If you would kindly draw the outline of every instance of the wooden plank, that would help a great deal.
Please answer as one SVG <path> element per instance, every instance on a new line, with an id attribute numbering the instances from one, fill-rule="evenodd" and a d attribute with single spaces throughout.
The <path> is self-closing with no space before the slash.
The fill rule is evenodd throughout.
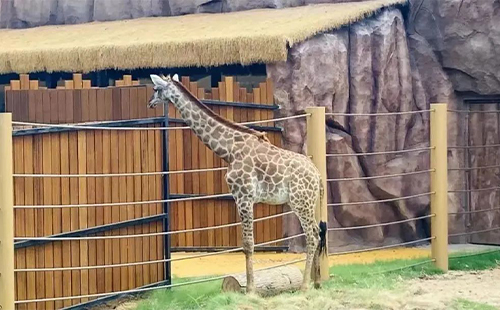
<path id="1" fill-rule="evenodd" d="M 24 90 L 28 90 L 30 88 L 29 85 L 30 84 L 29 75 L 27 74 L 20 74 L 20 88 Z"/>
<path id="2" fill-rule="evenodd" d="M 263 242 L 271 240 L 271 228 L 272 224 L 270 223 L 274 220 L 267 220 L 262 222 L 262 230 L 263 228 L 262 234 Z M 268 94 L 267 93 L 267 85 L 265 82 L 259 84 L 260 92 L 260 102 L 263 104 L 268 104 L 267 101 Z M 270 208 L 274 207 L 267 205 L 262 205 L 261 210 L 261 216 L 265 217 L 271 214 Z M 270 119 L 271 117 L 267 111 L 261 111 L 261 119 Z M 269 126 L 269 122 L 262 125 Z"/>
<path id="3" fill-rule="evenodd" d="M 127 155 L 126 157 L 127 149 L 127 131 L 121 131 L 117 133 L 118 135 L 118 154 L 119 159 L 118 166 L 118 172 L 123 173 L 127 172 Z M 121 119 L 130 119 L 130 101 L 128 89 L 121 89 L 115 93 L 119 93 L 120 103 L 122 107 L 121 113 Z M 119 177 L 117 180 L 120 188 L 119 197 L 120 202 L 127 202 L 127 178 L 123 177 Z M 120 255 L 119 263 L 125 263 L 128 259 L 127 245 L 128 241 L 126 238 L 119 239 Z M 128 282 L 129 278 L 128 273 L 129 272 L 128 267 L 120 267 L 120 289 L 125 290 L 129 289 Z M 119 207 L 119 221 L 122 222 L 127 220 L 129 206 L 124 205 Z M 119 235 L 127 235 L 127 228 L 123 228 L 119 230 Z"/>
<path id="4" fill-rule="evenodd" d="M 127 168 L 127 160 L 126 151 L 128 154 L 126 147 L 126 132 L 121 131 L 117 133 L 118 135 L 118 173 L 125 173 Z M 128 258 L 127 247 L 128 240 L 125 238 L 119 238 L 119 263 L 126 263 Z M 118 201 L 123 202 L 127 201 L 127 181 L 125 177 L 118 177 L 117 180 L 119 188 L 119 197 Z M 128 290 L 128 267 L 120 267 L 120 290 Z M 118 211 L 119 217 L 118 221 L 122 222 L 127 220 L 127 210 L 128 206 L 123 205 L 118 207 Z M 121 228 L 118 233 L 120 235 L 127 235 L 127 228 Z M 122 99 L 125 99 L 122 93 Z"/>
<path id="5" fill-rule="evenodd" d="M 155 132 L 150 129 L 147 133 L 148 137 L 147 150 L 148 161 L 148 166 L 146 171 L 151 172 L 155 172 Z M 156 180 L 155 176 L 150 176 L 149 179 L 149 188 L 148 188 L 150 200 L 155 200 L 156 190 Z M 150 257 L 152 260 L 156 259 L 157 249 L 156 237 L 149 237 L 150 249 Z M 151 283 L 157 282 L 158 280 L 157 266 L 154 264 L 149 264 L 150 279 Z M 155 204 L 149 204 L 148 206 L 150 215 L 156 214 L 157 209 Z M 156 232 L 156 223 L 150 223 L 150 232 Z"/>
<path id="6" fill-rule="evenodd" d="M 175 153 L 176 164 L 175 169 L 170 167 L 170 170 L 184 170 L 184 144 L 183 135 L 184 130 L 177 129 L 179 130 L 172 130 L 175 134 L 175 144 L 169 150 L 170 153 Z M 182 230 L 186 228 L 186 203 L 182 202 L 176 203 L 178 214 L 178 226 L 176 227 L 178 230 Z M 176 182 L 176 189 L 172 188 L 171 191 L 173 193 L 185 193 L 185 174 L 181 173 L 174 175 Z M 178 242 L 178 246 L 186 246 L 186 234 L 177 234 Z M 176 112 L 172 114 L 177 118 L 181 117 L 180 116 L 180 112 L 172 106 L 171 110 Z M 176 127 L 182 126 L 181 124 L 177 124 Z"/>
<path id="7" fill-rule="evenodd" d="M 131 151 L 133 163 L 132 172 L 141 172 L 141 135 L 140 131 L 132 131 L 132 140 L 130 146 L 133 151 Z M 132 119 L 136 119 L 140 117 L 139 106 L 138 89 L 133 87 L 130 91 L 130 116 Z M 142 258 L 143 246 L 142 238 L 134 238 L 133 241 L 134 256 L 132 259 L 133 262 L 139 262 L 144 260 Z M 141 201 L 142 199 L 141 177 L 132 177 L 133 187 L 133 201 Z M 134 275 L 134 286 L 138 287 L 143 285 L 142 266 L 136 266 L 132 268 Z M 142 206 L 134 206 L 132 211 L 134 212 L 134 218 L 140 218 L 142 215 Z M 134 234 L 142 234 L 142 228 L 140 225 L 136 225 L 133 229 Z M 129 178 L 126 183 L 129 184 Z"/>
<path id="8" fill-rule="evenodd" d="M 79 160 L 75 159 L 75 154 L 78 154 L 78 132 L 70 132 L 68 137 L 69 153 L 70 158 L 69 163 L 69 174 L 78 174 L 79 164 Z M 66 94 L 67 121 L 70 122 L 82 116 L 78 114 L 78 108 L 75 115 L 75 103 L 77 104 L 74 99 L 78 98 L 79 102 L 80 97 L 74 95 L 78 94 L 71 90 L 68 90 Z M 80 256 L 80 241 L 71 241 L 71 266 L 76 267 L 80 266 L 81 257 Z M 75 178 L 70 178 L 69 182 L 70 186 L 70 204 L 79 204 L 79 180 Z M 81 271 L 75 269 L 72 273 L 72 295 L 81 295 Z M 79 215 L 80 211 L 79 208 L 70 208 L 70 217 L 65 219 L 66 221 L 70 220 L 70 231 L 79 230 Z M 81 303 L 81 299 L 72 299 L 73 304 Z"/>
<path id="9" fill-rule="evenodd" d="M 200 220 L 200 227 L 208 227 L 208 208 L 209 200 L 203 200 L 202 202 L 201 200 L 197 209 L 197 215 Z M 200 168 L 209 168 L 207 165 L 207 152 L 210 151 L 200 139 L 197 139 L 199 144 L 198 149 L 198 160 Z M 202 195 L 208 195 L 207 186 L 208 173 L 199 173 L 199 193 Z M 200 234 L 200 245 L 205 247 L 209 245 L 209 240 L 208 231 L 202 231 Z M 197 97 L 201 100 L 205 99 L 205 92 L 203 88 L 199 88 L 197 91 Z"/>
<path id="10" fill-rule="evenodd" d="M 132 105 L 136 104 L 137 98 L 137 90 L 127 89 L 122 92 L 122 96 L 126 103 L 125 113 L 126 118 L 131 119 L 136 118 L 137 110 L 135 105 L 135 110 Z M 134 172 L 134 131 L 125 131 L 125 143 L 127 151 L 126 154 L 126 172 Z M 127 245 L 127 262 L 131 263 L 134 262 L 137 242 L 137 238 L 127 238 L 129 239 L 124 239 Z M 134 177 L 127 177 L 126 180 L 126 201 L 134 201 Z M 136 266 L 129 266 L 127 270 L 128 283 L 127 287 L 130 289 L 136 287 L 135 274 L 136 270 Z M 135 206 L 131 205 L 126 207 L 127 217 L 127 221 L 135 218 Z M 135 227 L 127 227 L 127 234 L 131 235 L 135 233 Z M 132 98 L 134 94 L 136 98 Z"/>
<path id="11" fill-rule="evenodd" d="M 103 147 L 103 130 L 99 130 L 94 132 L 94 149 L 95 173 L 103 173 L 104 170 L 103 163 L 104 152 Z M 104 119 L 105 110 L 104 101 L 105 99 L 105 94 L 103 89 L 95 89 L 95 101 L 95 109 L 96 113 L 94 117 L 97 120 Z M 104 178 L 97 178 L 94 180 L 95 184 L 95 203 L 104 203 Z M 105 261 L 105 241 L 101 239 L 102 240 L 96 240 L 96 258 L 95 265 L 104 265 Z M 97 293 L 101 293 L 105 292 L 106 278 L 104 269 L 101 268 L 96 270 L 96 287 Z M 104 207 L 95 207 L 95 225 L 99 226 L 104 224 Z M 91 258 L 88 263 L 92 264 Z M 93 106 L 92 99 L 91 101 L 91 106 Z"/>
<path id="12" fill-rule="evenodd" d="M 23 137 L 13 137 L 14 173 L 24 173 L 24 160 L 23 155 L 24 149 L 23 145 L 24 141 Z M 27 300 L 27 272 L 18 272 L 15 274 L 16 288 L 16 300 Z M 23 237 L 26 236 L 26 230 L 25 209 L 15 209 L 15 236 Z M 25 205 L 25 178 L 14 178 L 14 191 L 15 205 Z M 19 249 L 15 251 L 15 269 L 26 268 L 26 249 Z M 27 305 L 25 304 L 18 305 L 18 310 L 23 310 L 27 309 Z"/>
<path id="13" fill-rule="evenodd" d="M 29 81 L 29 89 L 32 90 L 38 90 L 39 88 L 39 81 L 37 80 L 31 80 L 33 81 Z"/>
<path id="14" fill-rule="evenodd" d="M 123 149 L 119 149 L 120 146 L 119 135 L 118 131 L 110 131 L 110 151 L 111 173 L 115 174 L 119 173 L 120 153 Z M 120 202 L 120 191 L 120 177 L 111 177 L 111 201 L 114 203 Z M 112 288 L 115 292 L 121 290 L 121 268 L 112 268 Z M 120 239 L 112 239 L 112 264 L 119 264 L 121 260 L 120 253 Z M 113 94 L 112 98 L 113 106 L 113 113 L 112 115 L 113 119 L 119 119 L 121 116 L 121 110 L 119 115 L 116 108 L 119 104 L 119 89 L 113 89 Z M 111 206 L 111 223 L 116 223 L 120 221 L 120 206 Z M 120 231 L 113 230 L 111 235 L 118 235 Z"/>
<path id="15" fill-rule="evenodd" d="M 59 138 L 52 135 L 43 135 L 42 137 L 42 173 L 47 174 L 53 173 L 52 168 L 52 156 L 56 156 L 59 154 L 53 154 L 51 146 L 52 146 L 51 140 Z M 51 118 L 51 104 L 49 94 L 46 90 L 42 93 L 38 91 L 29 91 L 31 92 L 35 92 L 35 98 L 42 95 L 41 101 L 43 114 L 42 122 L 50 122 Z M 53 209 L 47 208 L 43 210 L 43 235 L 48 236 L 53 234 Z M 48 205 L 53 204 L 52 191 L 52 180 L 47 178 L 43 178 L 43 204 Z M 54 245 L 50 243 L 43 246 L 44 254 L 44 267 L 54 267 Z M 45 298 L 49 298 L 54 297 L 54 272 L 45 272 Z M 55 306 L 54 302 L 46 302 L 44 306 L 48 309 L 53 309 Z"/>
<path id="16" fill-rule="evenodd" d="M 131 86 L 132 84 L 132 76 L 130 75 L 124 75 L 123 78 L 123 82 L 125 86 Z"/>
<path id="17" fill-rule="evenodd" d="M 157 130 L 154 132 L 155 136 L 155 171 L 162 171 L 163 165 L 163 135 L 161 130 Z M 156 182 L 156 199 L 160 200 L 164 199 L 163 190 L 163 177 L 159 175 L 155 176 Z M 156 236 L 157 250 L 156 259 L 158 260 L 164 258 L 164 236 Z M 157 281 L 165 280 L 164 273 L 164 263 L 157 263 L 158 272 L 157 270 L 158 277 Z M 156 232 L 163 232 L 163 221 L 156 221 Z M 159 202 L 156 206 L 156 213 L 159 214 L 165 213 L 163 211 L 163 204 Z M 156 124 L 157 127 L 161 126 L 161 124 Z"/>
<path id="18" fill-rule="evenodd" d="M 172 171 L 178 170 L 177 165 L 177 153 L 175 148 L 177 144 L 176 139 L 176 132 L 180 130 L 169 130 L 166 132 L 168 135 L 168 139 L 169 143 L 168 148 L 168 156 L 169 170 Z M 179 222 L 179 203 L 169 203 L 169 226 L 170 230 L 178 230 L 180 225 Z M 178 192 L 177 177 L 174 173 L 167 176 L 169 181 L 169 194 L 176 193 Z M 172 247 L 179 247 L 179 234 L 175 234 L 170 236 L 170 242 Z M 175 117 L 175 107 L 171 104 L 169 104 L 167 113 L 169 118 Z M 173 127 L 170 123 L 169 127 Z"/>
<path id="19" fill-rule="evenodd" d="M 260 243 L 264 241 L 264 222 L 260 221 L 254 225 L 255 229 L 254 238 L 255 236 L 256 243 Z M 261 204 L 259 204 L 254 206 L 254 214 L 255 218 L 260 218 L 264 216 L 264 212 L 263 210 L 265 207 Z M 260 88 L 253 88 L 253 102 L 259 104 L 261 103 L 261 92 Z M 261 113 L 260 109 L 254 109 L 254 113 L 253 120 L 261 120 Z"/>
<path id="20" fill-rule="evenodd" d="M 23 139 L 23 152 L 22 156 L 24 163 L 24 167 L 23 172 L 29 174 L 34 173 L 33 160 L 33 153 L 34 145 L 33 136 L 25 136 Z M 26 236 L 31 237 L 35 237 L 35 213 L 34 209 L 25 209 L 25 222 Z M 26 205 L 34 205 L 34 178 L 24 178 L 24 200 Z M 27 288 L 27 299 L 35 299 L 37 290 L 36 281 L 36 272 L 27 272 L 26 276 Z M 26 249 L 26 268 L 36 268 L 36 254 L 34 246 Z M 28 309 L 36 309 L 36 303 L 29 303 L 27 306 Z"/>
<path id="21" fill-rule="evenodd" d="M 82 130 L 77 132 L 78 174 L 87 174 L 87 161 L 91 154 L 88 154 L 87 145 L 87 132 Z M 81 98 L 80 104 L 81 106 L 80 110 L 82 114 L 76 116 L 82 121 L 88 121 L 89 117 L 88 96 L 88 90 L 80 90 Z M 88 202 L 87 178 L 78 178 L 78 204 L 87 204 Z M 89 254 L 88 241 L 82 240 L 79 248 L 80 266 L 89 266 Z M 80 274 L 81 295 L 88 295 L 89 291 L 89 270 L 82 270 Z M 78 228 L 83 229 L 88 228 L 88 208 L 80 208 L 78 215 Z M 74 75 L 75 83 L 79 87 L 81 87 L 81 75 Z M 82 298 L 80 302 L 86 302 L 89 298 Z"/>
<path id="22" fill-rule="evenodd" d="M 61 174 L 69 174 L 69 133 L 61 133 L 59 135 L 60 155 L 59 170 Z M 58 114 L 57 123 L 66 123 L 71 120 L 67 113 L 67 103 L 66 96 L 70 96 L 67 91 L 55 90 L 54 91 L 57 95 L 57 112 Z M 72 276 L 71 271 L 63 271 L 62 274 L 56 274 L 57 278 L 62 277 L 61 283 L 56 284 L 62 286 L 61 288 L 57 287 L 57 292 L 63 296 L 71 296 L 72 288 Z M 60 218 L 60 227 L 56 227 L 54 228 L 61 231 L 59 232 L 68 232 L 71 230 L 70 221 L 70 208 L 63 208 L 54 216 L 59 225 L 59 216 Z M 60 178 L 60 204 L 70 204 L 70 191 L 69 178 Z M 61 263 L 62 267 L 71 267 L 71 251 L 70 242 L 62 242 L 61 247 Z M 65 307 L 71 305 L 71 300 L 64 300 L 62 304 Z M 58 246 L 54 249 L 58 252 Z M 61 303 L 56 303 L 60 306 Z"/>
<path id="23" fill-rule="evenodd" d="M 92 174 L 96 174 L 95 161 L 95 131 L 86 131 L 87 166 L 87 173 Z M 89 89 L 84 91 L 87 93 L 87 105 L 88 113 L 84 113 L 83 121 L 97 120 L 96 89 Z M 92 204 L 96 204 L 96 178 L 88 178 L 83 182 L 86 182 L 87 188 L 87 203 Z M 97 257 L 97 244 L 96 240 L 88 240 L 88 265 L 91 266 L 96 265 Z M 93 294 L 97 293 L 97 269 L 92 269 L 88 271 L 88 290 L 89 294 Z M 96 227 L 96 207 L 89 207 L 87 213 L 87 223 L 88 227 Z M 83 83 L 83 87 L 85 88 L 85 83 Z"/>
<path id="24" fill-rule="evenodd" d="M 198 158 L 200 142 L 198 137 L 190 130 L 191 138 L 191 145 L 192 151 L 191 162 L 192 162 L 191 169 L 200 169 L 199 156 Z M 193 208 L 192 210 L 193 228 L 200 228 L 201 222 L 201 216 L 199 212 L 202 201 L 192 201 Z M 192 173 L 193 185 L 193 194 L 200 194 L 200 173 Z M 193 232 L 193 246 L 201 246 L 201 232 Z M 197 94 L 197 82 L 190 82 L 190 91 L 195 97 Z"/>
<path id="25" fill-rule="evenodd" d="M 149 130 L 147 133 L 147 166 L 146 171 L 151 172 L 155 172 L 155 131 Z M 156 200 L 156 176 L 149 176 L 149 185 L 148 192 L 149 200 Z M 149 255 L 151 260 L 156 259 L 157 251 L 157 246 L 156 237 L 150 237 L 148 238 L 150 254 Z M 151 283 L 158 282 L 158 269 L 156 264 L 147 264 L 150 274 L 150 279 Z M 156 214 L 157 210 L 157 204 L 150 204 L 146 206 L 148 207 L 150 215 Z M 150 98 L 153 92 L 152 87 L 146 87 L 146 98 Z M 157 228 L 155 223 L 149 223 L 149 232 L 156 232 Z M 148 116 L 156 116 L 157 111 L 148 108 Z M 149 125 L 150 127 L 154 127 L 154 125 Z"/>
<path id="26" fill-rule="evenodd" d="M 82 79 L 82 74 L 78 73 L 74 73 L 73 76 L 74 89 L 81 89 L 83 88 Z"/>
<path id="27" fill-rule="evenodd" d="M 192 163 L 191 159 L 193 155 L 192 148 L 192 141 L 193 135 L 191 130 L 182 130 L 183 136 L 183 144 L 184 148 L 182 154 L 184 158 L 184 163 L 183 170 L 187 170 L 192 169 Z M 185 201 L 185 222 L 186 224 L 185 229 L 189 229 L 193 228 L 193 201 Z M 193 173 L 185 173 L 184 176 L 184 193 L 193 193 Z M 186 242 L 185 247 L 193 246 L 194 242 L 193 233 L 189 232 L 191 233 L 186 233 Z M 189 78 L 187 77 L 182 77 L 182 82 L 185 87 L 189 89 L 190 85 Z"/>
<path id="28" fill-rule="evenodd" d="M 102 133 L 102 149 L 103 157 L 102 162 L 104 174 L 109 174 L 112 170 L 111 166 L 112 162 L 112 150 L 111 142 L 112 144 L 111 132 L 105 129 Z M 108 88 L 104 90 L 104 99 L 103 103 L 104 109 L 102 120 L 111 120 L 112 108 L 111 110 L 112 102 L 112 90 Z M 107 265 L 113 264 L 113 241 L 107 238 L 104 242 L 104 264 Z M 105 177 L 103 185 L 103 197 L 104 203 L 112 202 L 112 177 Z M 104 269 L 104 276 L 105 280 L 104 291 L 109 292 L 113 291 L 114 287 L 113 274 L 113 268 L 108 268 Z M 112 207 L 103 207 L 103 212 L 104 224 L 108 224 L 112 223 Z M 107 236 L 111 235 L 111 231 L 104 234 Z"/>
<path id="29" fill-rule="evenodd" d="M 222 224 L 222 200 L 214 200 L 214 225 L 218 226 Z M 215 171 L 214 174 L 214 191 L 217 195 L 222 193 L 222 181 L 221 181 L 223 173 L 222 171 Z M 222 246 L 222 229 L 213 230 L 214 234 L 214 238 L 215 246 Z M 222 160 L 212 152 L 213 158 L 214 167 L 222 167 Z M 219 88 L 212 88 L 212 96 L 213 100 L 220 100 L 220 95 Z M 220 110 L 219 107 L 214 106 L 213 109 L 215 113 L 220 114 Z"/>
<path id="30" fill-rule="evenodd" d="M 43 147 L 42 136 L 34 137 L 33 167 L 33 173 L 39 174 L 43 173 L 42 168 L 43 162 Z M 35 210 L 35 234 L 39 237 L 44 236 L 44 209 L 39 208 Z M 36 295 L 37 299 L 43 299 L 45 296 L 45 272 L 36 272 Z M 43 205 L 43 180 L 37 177 L 34 181 L 34 205 Z M 43 247 L 38 247 L 35 249 L 36 255 L 36 268 L 44 268 L 45 263 L 44 256 L 45 252 Z M 37 309 L 43 308 L 46 306 L 44 302 L 39 302 L 35 304 Z"/>
<path id="31" fill-rule="evenodd" d="M 148 133 L 145 131 L 140 131 L 140 152 L 141 156 L 140 165 L 140 171 L 144 172 L 148 171 Z M 150 199 L 149 192 L 149 176 L 141 176 L 141 193 L 142 197 L 139 201 L 146 201 Z M 142 261 L 150 261 L 150 243 L 148 237 L 141 238 L 142 246 Z M 143 284 L 144 285 L 151 283 L 150 270 L 150 265 L 142 265 L 141 268 Z M 138 88 L 138 100 L 139 102 L 147 100 L 147 88 Z M 150 213 L 149 205 L 145 204 L 141 206 L 142 212 L 142 217 L 147 217 Z M 139 105 L 139 112 L 142 118 L 147 117 L 148 113 L 144 105 Z M 142 225 L 142 233 L 150 233 L 150 225 Z"/>

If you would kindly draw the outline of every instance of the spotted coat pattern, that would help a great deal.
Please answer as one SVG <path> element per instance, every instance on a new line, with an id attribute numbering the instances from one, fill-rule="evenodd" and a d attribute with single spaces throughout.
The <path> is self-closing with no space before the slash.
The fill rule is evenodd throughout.
<path id="1" fill-rule="evenodd" d="M 181 83 L 169 77 L 163 78 L 153 75 L 151 77 L 155 85 L 155 90 L 149 103 L 149 107 L 172 102 L 179 111 L 182 118 L 204 144 L 229 164 L 225 178 L 235 201 L 242 224 L 242 242 L 246 260 L 247 284 L 247 293 L 254 292 L 253 262 L 252 258 L 254 250 L 253 222 L 254 218 L 253 209 L 255 203 L 265 203 L 273 205 L 287 204 L 298 217 L 305 234 L 307 246 L 306 262 L 302 290 L 307 290 L 311 277 L 311 270 L 314 266 L 314 276 L 316 284 L 319 285 L 319 263 L 318 259 L 319 247 L 319 228 L 315 218 L 315 208 L 316 202 L 322 190 L 319 171 L 307 156 L 279 148 L 273 145 L 258 132 L 228 121 L 216 115 L 192 95 Z"/>

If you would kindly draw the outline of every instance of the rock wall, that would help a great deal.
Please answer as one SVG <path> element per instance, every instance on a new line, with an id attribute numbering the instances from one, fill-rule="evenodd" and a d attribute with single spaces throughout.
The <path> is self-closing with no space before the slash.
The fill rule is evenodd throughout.
<path id="1" fill-rule="evenodd" d="M 219 13 L 246 10 L 260 8 L 280 8 L 298 6 L 317 3 L 334 3 L 368 1 L 366 0 L 132 0 L 12 0 L 0 0 L 0 28 L 22 28 L 58 24 L 74 24 L 95 21 L 106 21 L 155 16 L 165 16 L 201 13 Z"/>
<path id="2" fill-rule="evenodd" d="M 283 116 L 296 114 L 308 106 L 324 106 L 328 112 L 349 113 L 377 113 L 428 110 L 431 102 L 448 102 L 450 110 L 459 108 L 452 86 L 431 49 L 424 39 L 416 35 L 407 38 L 402 15 L 398 9 L 387 9 L 376 17 L 353 25 L 349 28 L 318 36 L 294 47 L 290 50 L 287 62 L 267 65 L 268 74 L 275 84 L 275 99 L 281 107 Z M 349 154 L 354 156 L 328 157 L 328 175 L 329 179 L 354 178 L 421 171 L 429 169 L 429 151 L 423 151 L 401 154 L 392 154 L 369 156 L 355 155 L 360 153 L 422 148 L 429 147 L 429 111 L 418 114 L 374 117 L 358 116 L 333 116 L 344 130 L 332 127 L 327 128 L 327 154 Z M 429 173 L 409 176 L 402 176 L 364 181 L 339 180 L 328 184 L 328 200 L 330 204 L 393 199 L 429 192 Z M 329 207 L 330 227 L 340 227 L 375 224 L 417 217 L 428 214 L 430 201 L 428 195 L 407 200 L 359 205 L 338 205 Z M 330 246 L 336 248 L 362 244 L 372 246 L 409 241 L 429 236 L 428 220 L 397 225 L 344 232 L 333 232 L 330 237 Z M 293 119 L 283 123 L 285 147 L 302 153 L 305 148 L 305 119 Z M 451 117 L 449 121 L 450 144 L 455 144 L 464 137 L 460 124 L 461 120 Z M 464 181 L 459 172 L 450 173 L 450 189 L 462 189 Z M 462 211 L 462 204 L 458 195 L 450 194 L 450 212 Z M 301 232 L 298 220 L 291 218 L 285 223 L 289 235 Z M 455 217 L 450 224 L 450 232 L 464 230 L 463 219 Z M 453 151 L 449 153 L 450 166 L 460 167 L 462 163 L 457 153 Z M 304 240 L 291 243 L 292 250 L 301 251 Z"/>
<path id="3" fill-rule="evenodd" d="M 411 0 L 411 13 L 408 22 L 408 34 L 418 34 L 425 38 L 429 43 L 451 81 L 456 91 L 471 91 L 480 94 L 500 94 L 500 57 L 496 56 L 500 48 L 500 0 Z"/>

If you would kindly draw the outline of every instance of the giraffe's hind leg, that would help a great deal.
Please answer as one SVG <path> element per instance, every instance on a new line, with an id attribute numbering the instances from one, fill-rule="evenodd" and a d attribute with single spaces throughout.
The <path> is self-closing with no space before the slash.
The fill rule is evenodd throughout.
<path id="1" fill-rule="evenodd" d="M 306 238 L 306 260 L 301 290 L 304 291 L 308 290 L 311 279 L 311 273 L 313 265 L 313 259 L 315 266 L 314 270 L 316 274 L 316 268 L 319 268 L 319 261 L 316 257 L 318 247 L 320 238 L 319 233 L 319 228 L 315 219 L 314 208 L 315 207 L 314 203 L 308 201 L 304 201 L 300 204 L 294 203 L 290 203 L 290 207 L 298 216 Z M 319 280 L 315 277 L 315 282 Z"/>

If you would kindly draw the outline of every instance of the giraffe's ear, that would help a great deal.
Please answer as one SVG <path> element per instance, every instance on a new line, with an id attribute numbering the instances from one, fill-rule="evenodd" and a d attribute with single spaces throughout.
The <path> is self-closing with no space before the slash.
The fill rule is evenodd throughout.
<path id="1" fill-rule="evenodd" d="M 172 81 L 173 80 L 177 82 L 179 82 L 179 78 L 178 74 L 176 74 L 172 77 Z"/>
<path id="2" fill-rule="evenodd" d="M 166 81 L 159 76 L 157 75 L 151 74 L 150 77 L 152 81 L 155 86 L 159 86 L 163 87 L 166 86 Z"/>

